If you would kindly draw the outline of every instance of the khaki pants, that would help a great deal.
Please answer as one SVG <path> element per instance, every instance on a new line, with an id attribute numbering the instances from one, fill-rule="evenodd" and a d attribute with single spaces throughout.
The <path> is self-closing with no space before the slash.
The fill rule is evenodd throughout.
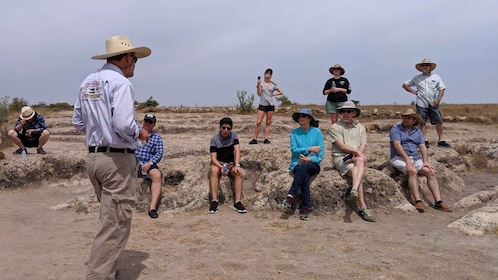
<path id="1" fill-rule="evenodd" d="M 88 175 L 94 187 L 96 195 L 100 203 L 100 215 L 96 234 L 92 246 L 87 270 L 86 279 L 115 279 L 117 261 L 127 242 L 130 232 L 131 226 L 132 210 L 135 204 L 135 195 L 137 180 L 138 164 L 135 155 L 130 153 L 88 153 L 86 160 L 86 166 Z"/>

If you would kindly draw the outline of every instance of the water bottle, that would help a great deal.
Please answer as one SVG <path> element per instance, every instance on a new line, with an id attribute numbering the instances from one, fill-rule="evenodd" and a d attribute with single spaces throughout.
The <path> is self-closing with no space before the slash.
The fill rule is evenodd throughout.
<path id="1" fill-rule="evenodd" d="M 224 176 L 228 175 L 228 167 L 226 163 L 224 163 L 223 166 L 222 171 L 223 175 L 226 175 Z"/>
<path id="2" fill-rule="evenodd" d="M 335 88 L 336 86 L 335 81 L 332 81 L 332 88 Z"/>
<path id="3" fill-rule="evenodd" d="M 22 150 L 21 155 L 22 160 L 25 160 L 26 158 L 26 150 Z"/>

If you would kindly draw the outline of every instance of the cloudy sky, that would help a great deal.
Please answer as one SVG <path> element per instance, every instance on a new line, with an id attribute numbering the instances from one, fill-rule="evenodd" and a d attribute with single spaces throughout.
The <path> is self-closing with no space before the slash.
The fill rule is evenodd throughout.
<path id="1" fill-rule="evenodd" d="M 135 88 L 135 99 L 141 103 L 151 96 L 163 106 L 208 106 L 237 104 L 237 90 L 244 90 L 254 95 L 257 76 L 261 76 L 266 68 L 274 69 L 273 79 L 291 101 L 303 104 L 325 104 L 325 97 L 321 94 L 324 84 L 331 76 L 327 69 L 335 63 L 342 64 L 353 88 L 349 99 L 359 100 L 361 104 L 409 104 L 415 97 L 401 89 L 401 84 L 418 73 L 413 66 L 427 56 L 437 64 L 436 72 L 441 76 L 447 88 L 443 103 L 498 103 L 498 96 L 494 82 L 498 79 L 498 0 L 451 0 L 444 1 L 422 0 L 389 0 L 381 1 L 361 0 L 339 1 L 324 0 L 302 1 L 281 0 L 251 1 L 217 0 L 149 1 L 86 0 L 82 1 L 8 1 L 4 6 L 0 24 L 2 31 L 0 80 L 2 85 L 0 96 L 22 97 L 31 104 L 65 102 L 73 104 L 81 82 L 89 73 L 101 67 L 104 62 L 90 59 L 95 53 L 105 53 L 105 40 L 112 35 L 127 35 L 135 46 L 149 46 L 153 55 L 138 61 L 132 82 Z"/>

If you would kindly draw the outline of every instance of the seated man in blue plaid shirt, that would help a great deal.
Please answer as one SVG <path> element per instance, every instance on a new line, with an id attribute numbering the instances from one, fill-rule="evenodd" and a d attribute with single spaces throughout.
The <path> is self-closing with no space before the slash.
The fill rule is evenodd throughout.
<path id="1" fill-rule="evenodd" d="M 156 123 L 156 116 L 149 113 L 144 116 L 142 127 L 147 130 L 150 135 L 149 141 L 144 145 L 138 148 L 135 153 L 136 156 L 139 161 L 139 178 L 148 178 L 152 181 L 151 188 L 151 197 L 150 208 L 148 213 L 151 218 L 158 218 L 157 207 L 161 192 L 162 182 L 162 174 L 157 165 L 162 159 L 164 148 L 161 136 L 155 131 L 153 129 Z"/>

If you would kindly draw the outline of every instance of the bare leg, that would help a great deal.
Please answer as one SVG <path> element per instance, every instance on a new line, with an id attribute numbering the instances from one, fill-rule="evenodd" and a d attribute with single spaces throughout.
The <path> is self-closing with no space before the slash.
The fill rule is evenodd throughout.
<path id="1" fill-rule="evenodd" d="M 242 184 L 243 174 L 241 170 L 240 173 L 235 173 L 234 169 L 232 169 L 230 173 L 234 178 L 234 185 L 235 201 L 240 201 L 241 199 L 242 188 Z"/>
<path id="2" fill-rule="evenodd" d="M 442 122 L 440 123 L 436 123 L 436 130 L 438 135 L 438 139 L 440 142 L 443 138 L 443 124 Z"/>
<path id="3" fill-rule="evenodd" d="M 157 207 L 161 192 L 161 188 L 162 182 L 161 173 L 158 169 L 154 169 L 149 171 L 148 175 L 152 182 L 151 187 L 151 201 L 149 210 L 157 210 Z"/>
<path id="4" fill-rule="evenodd" d="M 218 198 L 219 177 L 221 171 L 217 166 L 213 165 L 211 165 L 210 178 L 210 184 L 211 198 L 214 202 L 215 199 L 217 202 Z"/>
<path id="5" fill-rule="evenodd" d="M 41 133 L 39 140 L 39 143 L 38 148 L 42 148 L 47 142 L 49 139 L 50 132 L 46 129 Z"/>
<path id="6" fill-rule="evenodd" d="M 13 130 L 9 130 L 8 135 L 11 141 L 19 147 L 19 148 L 24 149 L 26 148 L 23 144 L 21 140 L 17 137 L 17 132 Z"/>
<path id="7" fill-rule="evenodd" d="M 337 122 L 337 113 L 330 113 L 329 116 L 330 114 L 331 123 L 333 124 Z"/>
<path id="8" fill-rule="evenodd" d="M 253 139 L 255 139 L 257 140 L 260 130 L 263 119 L 265 115 L 265 112 L 260 110 L 258 110 L 257 119 L 256 126 L 255 124 L 255 129 L 253 137 Z"/>
<path id="9" fill-rule="evenodd" d="M 265 139 L 267 139 L 269 138 L 270 130 L 270 126 L 272 121 L 273 111 L 268 111 L 267 113 L 266 111 L 266 115 L 265 132 Z"/>
<path id="10" fill-rule="evenodd" d="M 435 202 L 441 200 L 440 194 L 439 187 L 436 177 L 436 173 L 434 169 L 430 169 L 426 167 L 425 167 L 421 169 L 419 173 L 427 178 L 427 184 L 433 196 Z"/>
<path id="11" fill-rule="evenodd" d="M 426 125 L 424 124 L 420 124 L 419 127 L 420 128 L 425 139 L 427 139 L 426 132 Z"/>

